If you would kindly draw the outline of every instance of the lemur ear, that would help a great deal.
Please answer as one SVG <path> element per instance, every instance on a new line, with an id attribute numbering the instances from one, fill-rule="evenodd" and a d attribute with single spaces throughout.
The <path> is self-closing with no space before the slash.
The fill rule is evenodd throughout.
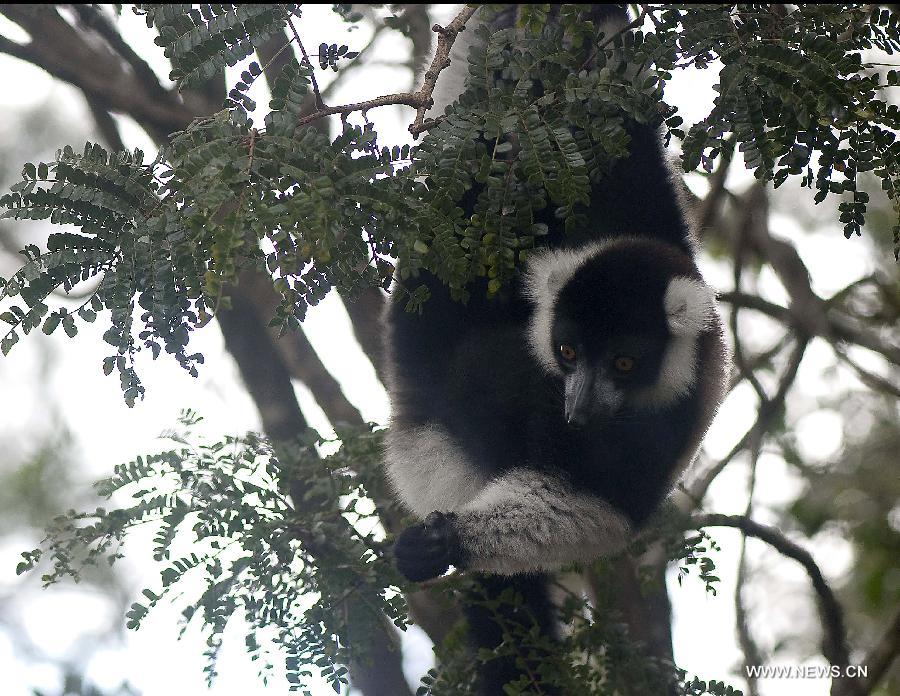
<path id="1" fill-rule="evenodd" d="M 715 293 L 713 289 L 698 280 L 685 277 L 675 277 L 669 282 L 664 299 L 664 304 L 668 325 L 672 334 L 676 336 L 695 336 L 711 325 L 715 315 Z"/>

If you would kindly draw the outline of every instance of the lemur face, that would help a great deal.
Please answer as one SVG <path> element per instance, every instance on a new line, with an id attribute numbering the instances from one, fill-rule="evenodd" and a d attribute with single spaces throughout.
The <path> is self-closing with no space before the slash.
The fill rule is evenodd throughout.
<path id="1" fill-rule="evenodd" d="M 698 279 L 690 258 L 667 246 L 641 240 L 624 240 L 616 243 L 554 254 L 538 262 L 537 269 L 545 271 L 543 280 L 535 277 L 535 268 L 530 268 L 529 291 L 537 305 L 530 338 L 544 366 L 563 377 L 566 421 L 575 428 L 593 421 L 612 419 L 631 410 L 665 405 L 687 394 L 696 382 L 695 369 L 698 336 L 708 325 L 715 308 L 713 292 Z M 542 292 L 535 283 L 546 283 Z"/>
<path id="2" fill-rule="evenodd" d="M 565 394 L 565 419 L 571 426 L 580 426 L 596 418 L 612 418 L 631 403 L 630 396 L 654 385 L 658 379 L 661 363 L 669 339 L 665 334 L 653 332 L 622 334 L 606 334 L 595 331 L 591 324 L 585 325 L 566 317 L 562 317 L 554 323 L 553 344 L 556 349 L 558 365 L 564 376 Z"/>

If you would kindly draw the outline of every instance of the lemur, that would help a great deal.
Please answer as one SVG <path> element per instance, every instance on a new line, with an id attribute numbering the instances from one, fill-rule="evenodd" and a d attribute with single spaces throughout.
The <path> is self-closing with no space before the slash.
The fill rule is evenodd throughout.
<path id="1" fill-rule="evenodd" d="M 552 613 L 544 598 L 545 575 L 573 562 L 588 562 L 622 549 L 657 508 L 694 457 L 722 399 L 727 358 L 713 290 L 704 283 L 696 263 L 696 249 L 656 127 L 626 120 L 631 152 L 592 188 L 586 224 L 566 233 L 558 220 L 548 219 L 549 233 L 508 290 L 493 298 L 476 285 L 467 304 L 456 302 L 443 282 L 424 271 L 419 279 L 432 294 L 420 314 L 406 312 L 403 302 L 391 302 L 386 314 L 392 416 L 386 444 L 386 470 L 398 498 L 422 521 L 400 533 L 394 548 L 397 567 L 410 581 L 422 581 L 442 575 L 449 567 L 486 574 L 485 582 L 497 591 L 512 583 L 528 600 L 538 622 L 550 631 Z M 485 635 L 475 644 L 490 647 L 499 644 L 500 633 L 481 612 L 468 612 L 471 627 Z M 458 90 L 466 67 L 464 33 L 451 56 L 449 90 Z M 594 6 L 605 33 L 625 24 L 622 6 Z M 510 677 L 508 664 L 481 678 L 482 694 L 502 693 L 502 680 Z"/>

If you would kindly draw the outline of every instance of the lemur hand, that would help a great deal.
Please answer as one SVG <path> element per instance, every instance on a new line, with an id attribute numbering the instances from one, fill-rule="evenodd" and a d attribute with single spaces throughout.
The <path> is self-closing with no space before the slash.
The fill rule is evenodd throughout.
<path id="1" fill-rule="evenodd" d="M 456 515 L 452 513 L 443 513 L 435 511 L 428 515 L 423 524 L 412 526 L 403 531 L 395 541 L 394 552 L 396 567 L 409 580 L 417 582 L 435 578 L 446 572 L 450 565 L 460 565 L 462 557 L 458 536 L 455 525 Z"/>

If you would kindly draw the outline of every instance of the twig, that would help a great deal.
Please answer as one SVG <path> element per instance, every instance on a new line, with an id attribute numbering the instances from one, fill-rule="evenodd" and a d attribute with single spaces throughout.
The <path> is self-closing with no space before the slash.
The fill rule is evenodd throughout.
<path id="1" fill-rule="evenodd" d="M 585 69 L 596 57 L 601 50 L 603 50 L 619 36 L 642 25 L 648 13 L 648 6 L 641 4 L 641 11 L 633 21 L 623 26 L 618 30 L 612 33 L 594 48 L 588 56 L 582 65 L 582 69 Z"/>
<path id="2" fill-rule="evenodd" d="M 448 55 L 457 37 L 465 28 L 465 24 L 479 7 L 466 5 L 446 28 L 435 24 L 433 29 L 438 35 L 438 43 L 433 61 L 426 73 L 422 87 L 417 92 L 405 92 L 383 96 L 369 100 L 338 106 L 328 107 L 321 103 L 321 96 L 313 77 L 313 85 L 318 104 L 316 111 L 298 120 L 297 128 L 303 127 L 326 116 L 339 114 L 345 117 L 351 113 L 360 112 L 364 113 L 373 108 L 391 105 L 402 105 L 412 107 L 417 110 L 415 119 L 409 127 L 409 132 L 416 136 L 435 125 L 435 121 L 424 122 L 424 115 L 433 102 L 432 97 L 438 77 L 441 71 L 449 65 Z M 300 45 L 305 61 L 310 60 Z"/>
<path id="3" fill-rule="evenodd" d="M 843 341 L 855 344 L 882 355 L 895 365 L 900 365 L 900 348 L 882 339 L 876 332 L 855 324 L 851 318 L 833 311 L 828 312 L 829 326 L 828 339 Z M 795 323 L 794 319 L 799 308 L 787 308 L 759 297 L 737 292 L 725 292 L 718 295 L 721 301 L 736 304 L 761 312 L 789 325 Z"/>
<path id="4" fill-rule="evenodd" d="M 756 421 L 734 446 L 726 456 L 693 481 L 691 486 L 685 488 L 685 493 L 696 507 L 701 503 L 712 483 L 730 462 L 752 442 L 755 437 L 762 437 L 783 404 L 786 397 L 795 380 L 809 342 L 809 337 L 801 334 L 798 338 L 798 342 L 780 381 L 775 394 L 767 401 L 760 405 Z"/>
<path id="5" fill-rule="evenodd" d="M 465 29 L 465 25 L 479 7 L 477 6 L 464 6 L 457 16 L 445 27 L 435 24 L 431 29 L 438 34 L 437 45 L 432 63 L 424 75 L 424 80 L 422 86 L 416 94 L 418 101 L 417 112 L 413 123 L 409 128 L 409 132 L 414 136 L 418 136 L 423 130 L 424 119 L 426 111 L 433 103 L 432 97 L 440 72 L 450 64 L 449 53 L 459 33 Z"/>
<path id="6" fill-rule="evenodd" d="M 737 635 L 744 658 L 744 666 L 761 665 L 763 661 L 757 644 L 749 628 L 748 617 L 743 595 L 748 573 L 747 548 L 747 535 L 742 533 L 736 584 L 734 597 Z M 754 498 L 762 439 L 761 435 L 756 435 L 750 448 L 750 469 L 748 479 L 748 491 L 747 502 L 743 516 L 748 519 L 752 518 Z M 744 669 L 745 679 L 747 683 L 749 696 L 759 696 L 758 677 L 748 669 Z"/>
<path id="7" fill-rule="evenodd" d="M 761 233 L 753 231 L 756 226 L 768 227 L 768 200 L 763 186 L 756 184 L 747 195 L 747 204 L 744 209 L 734 251 L 733 284 L 736 292 L 740 290 L 750 237 Z M 770 399 L 753 371 L 749 369 L 745 359 L 738 324 L 739 305 L 733 305 L 730 314 L 730 325 L 733 337 L 733 360 L 743 378 L 749 382 L 758 396 L 762 408 Z"/>
<path id="8" fill-rule="evenodd" d="M 709 513 L 693 516 L 691 525 L 697 528 L 710 527 L 729 527 L 738 529 L 748 536 L 759 539 L 772 547 L 781 554 L 798 562 L 806 570 L 817 596 L 824 633 L 823 640 L 823 654 L 831 664 L 843 667 L 849 664 L 849 657 L 842 609 L 834 593 L 825 580 L 820 569 L 812 557 L 810 553 L 789 539 L 776 529 L 762 525 L 744 516 Z"/>
<path id="9" fill-rule="evenodd" d="M 787 308 L 759 297 L 738 291 L 730 291 L 717 294 L 720 301 L 758 311 L 786 324 L 791 324 L 791 311 Z"/>
<path id="10" fill-rule="evenodd" d="M 362 62 L 361 57 L 370 50 L 384 30 L 388 28 L 386 24 L 380 24 L 374 28 L 372 36 L 365 46 L 359 49 L 356 56 L 351 62 L 341 69 L 336 78 L 321 91 L 322 98 L 331 96 L 338 86 L 342 84 L 341 78 L 345 78 L 353 70 L 364 65 L 372 65 L 371 61 Z M 386 61 L 385 64 L 395 67 L 397 62 Z"/>
<path id="11" fill-rule="evenodd" d="M 315 76 L 315 70 L 305 48 L 293 23 L 289 17 L 287 23 L 291 30 L 300 49 L 305 64 L 310 70 L 310 77 L 316 101 L 316 106 L 319 110 L 326 108 Z"/>
<path id="12" fill-rule="evenodd" d="M 854 371 L 861 382 L 874 391 L 879 391 L 900 398 L 900 386 L 895 385 L 887 379 L 879 375 L 864 368 L 852 359 L 844 349 L 840 345 L 833 344 L 832 348 L 837 357 Z"/>
<path id="13" fill-rule="evenodd" d="M 365 112 L 373 108 L 390 105 L 403 105 L 418 108 L 419 101 L 416 93 L 399 93 L 384 96 L 373 99 L 355 103 L 331 107 L 326 107 L 298 120 L 297 124 L 298 128 L 330 115 L 340 114 L 345 116 L 355 112 Z"/>

